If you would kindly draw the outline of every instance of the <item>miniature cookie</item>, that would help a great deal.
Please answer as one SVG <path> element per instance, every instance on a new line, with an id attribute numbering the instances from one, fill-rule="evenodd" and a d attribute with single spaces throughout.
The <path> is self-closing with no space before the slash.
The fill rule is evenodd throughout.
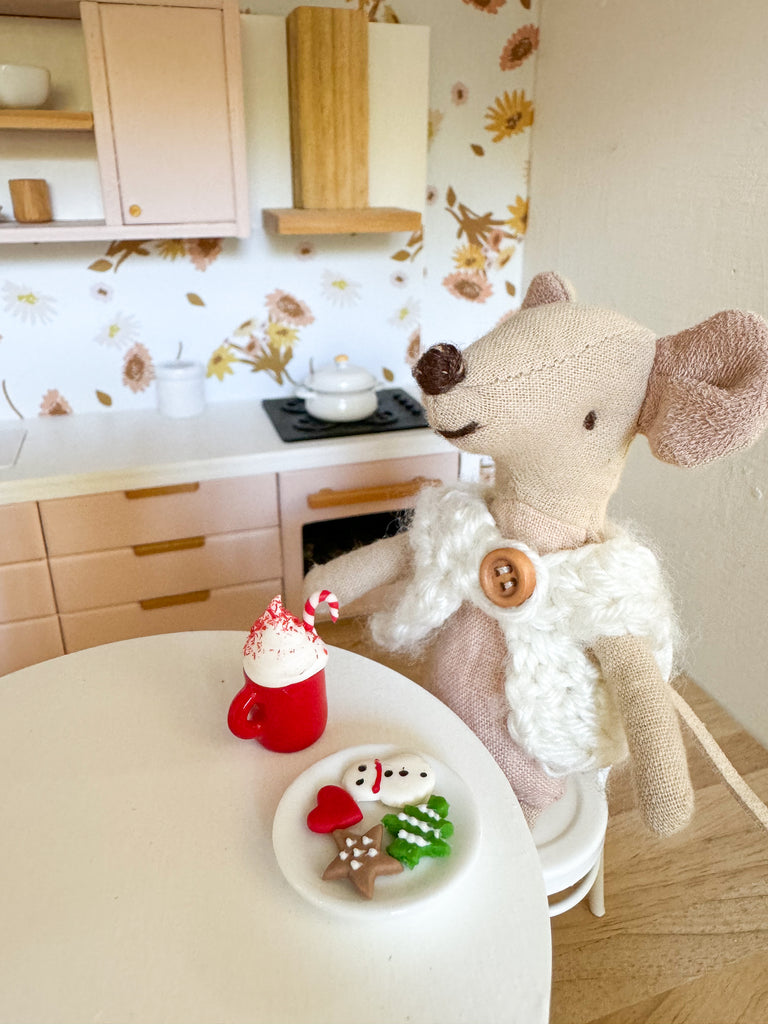
<path id="1" fill-rule="evenodd" d="M 363 814 L 355 801 L 347 791 L 338 786 L 327 785 L 318 790 L 316 806 L 307 815 L 307 825 L 310 830 L 317 833 L 330 833 L 337 829 L 348 828 L 362 820 Z"/>
<path id="2" fill-rule="evenodd" d="M 330 880 L 340 878 L 348 878 L 364 898 L 372 899 L 376 878 L 380 875 L 388 875 L 402 872 L 403 864 L 382 851 L 383 825 L 377 824 L 362 836 L 350 830 L 337 830 L 332 833 L 339 852 L 336 857 L 327 867 L 322 876 L 323 880 Z"/>
<path id="3" fill-rule="evenodd" d="M 447 818 L 449 803 L 442 796 L 432 796 L 428 802 L 415 806 L 406 806 L 397 814 L 386 814 L 382 820 L 384 825 L 396 838 L 387 848 L 387 853 L 410 868 L 416 866 L 422 856 L 435 857 L 444 857 L 450 855 L 451 847 L 445 840 L 453 834 L 454 826 Z"/>
<path id="4" fill-rule="evenodd" d="M 342 785 L 358 802 L 379 801 L 387 806 L 396 807 L 420 803 L 427 799 L 433 791 L 435 783 L 434 770 L 424 758 L 414 753 L 396 753 L 379 759 L 374 756 L 357 760 L 347 768 L 342 779 Z"/>

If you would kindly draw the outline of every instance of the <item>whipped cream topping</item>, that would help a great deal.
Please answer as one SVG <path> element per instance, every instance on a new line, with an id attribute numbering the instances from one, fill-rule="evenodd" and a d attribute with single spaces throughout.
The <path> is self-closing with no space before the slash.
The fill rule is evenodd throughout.
<path id="1" fill-rule="evenodd" d="M 243 668 L 249 679 L 256 684 L 268 687 L 282 687 L 307 679 L 324 667 L 328 659 L 328 651 L 318 635 L 283 607 L 281 595 L 277 595 L 262 616 L 254 622 L 243 649 Z"/>

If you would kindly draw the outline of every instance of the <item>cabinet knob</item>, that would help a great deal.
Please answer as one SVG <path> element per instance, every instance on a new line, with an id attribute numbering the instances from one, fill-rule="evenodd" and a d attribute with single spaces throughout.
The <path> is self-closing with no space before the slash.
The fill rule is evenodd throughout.
<path id="1" fill-rule="evenodd" d="M 137 204 L 133 204 L 129 207 L 128 211 L 131 217 L 136 217 L 140 216 L 142 212 L 142 208 Z"/>

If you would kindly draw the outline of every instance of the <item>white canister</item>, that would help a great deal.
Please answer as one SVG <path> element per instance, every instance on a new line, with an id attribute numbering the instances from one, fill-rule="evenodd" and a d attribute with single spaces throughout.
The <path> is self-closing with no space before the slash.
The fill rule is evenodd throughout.
<path id="1" fill-rule="evenodd" d="M 156 364 L 156 377 L 157 402 L 160 413 L 169 417 L 179 418 L 195 416 L 201 413 L 205 406 L 205 369 L 202 363 L 184 360 L 176 360 Z"/>

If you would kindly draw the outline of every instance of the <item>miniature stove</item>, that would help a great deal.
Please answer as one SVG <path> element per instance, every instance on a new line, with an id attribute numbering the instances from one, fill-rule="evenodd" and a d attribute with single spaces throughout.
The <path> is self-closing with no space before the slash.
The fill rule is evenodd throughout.
<path id="1" fill-rule="evenodd" d="M 287 442 L 323 439 L 417 428 L 428 426 L 423 409 L 419 402 L 402 389 L 392 388 L 377 391 L 378 407 L 374 413 L 365 419 L 347 422 L 331 422 L 319 420 L 307 413 L 304 400 L 296 397 L 271 399 L 264 400 L 262 404 L 281 439 Z"/>

